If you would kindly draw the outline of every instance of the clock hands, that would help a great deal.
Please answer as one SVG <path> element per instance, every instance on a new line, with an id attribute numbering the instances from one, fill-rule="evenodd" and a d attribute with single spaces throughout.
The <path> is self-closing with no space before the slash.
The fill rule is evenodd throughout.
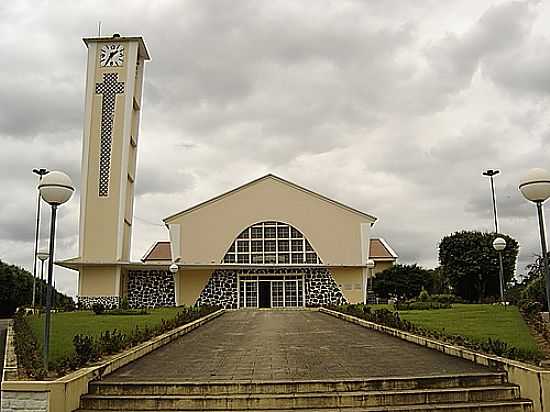
<path id="1" fill-rule="evenodd" d="M 114 55 L 118 53 L 118 50 L 113 50 L 115 51 L 110 52 L 108 59 L 107 59 L 105 64 L 108 65 Z"/>

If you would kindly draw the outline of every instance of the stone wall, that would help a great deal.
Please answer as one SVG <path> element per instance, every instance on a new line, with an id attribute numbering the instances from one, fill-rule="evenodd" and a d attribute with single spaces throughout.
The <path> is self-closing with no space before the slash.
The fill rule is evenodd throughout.
<path id="1" fill-rule="evenodd" d="M 48 392 L 16 391 L 2 391 L 1 408 L 1 412 L 48 412 Z"/>
<path id="2" fill-rule="evenodd" d="M 220 306 L 227 309 L 234 309 L 238 307 L 238 276 L 243 275 L 266 274 L 281 275 L 288 274 L 303 274 L 305 279 L 305 288 L 306 306 L 320 306 L 332 304 L 339 305 L 347 302 L 339 287 L 334 280 L 329 270 L 325 268 L 300 268 L 243 269 L 233 269 L 216 270 L 213 272 L 207 284 L 201 293 L 196 303 L 198 305 L 213 305 Z"/>
<path id="3" fill-rule="evenodd" d="M 128 274 L 128 303 L 131 308 L 153 307 L 160 307 L 175 306 L 175 288 L 174 275 L 166 270 L 130 270 Z"/>
<path id="4" fill-rule="evenodd" d="M 207 284 L 201 293 L 196 303 L 199 306 L 203 305 L 218 306 L 228 309 L 236 309 L 238 306 L 238 295 L 237 274 L 241 271 L 233 270 L 215 270 L 211 275 Z"/>
<path id="5" fill-rule="evenodd" d="M 341 291 L 328 269 L 324 268 L 317 269 L 313 268 L 305 272 L 305 288 L 306 306 L 340 305 L 348 302 L 347 301 Z"/>
<path id="6" fill-rule="evenodd" d="M 102 304 L 106 309 L 113 309 L 118 307 L 120 302 L 120 296 L 77 296 L 78 303 L 79 307 L 86 309 L 91 309 L 93 304 L 98 303 Z"/>

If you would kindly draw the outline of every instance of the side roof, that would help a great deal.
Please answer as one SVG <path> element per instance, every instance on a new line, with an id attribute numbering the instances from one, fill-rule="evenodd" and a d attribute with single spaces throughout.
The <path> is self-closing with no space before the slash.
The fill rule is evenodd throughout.
<path id="1" fill-rule="evenodd" d="M 399 257 L 392 248 L 387 243 L 383 238 L 371 238 L 369 245 L 369 255 L 372 259 L 379 260 L 395 260 Z M 171 261 L 171 250 L 169 241 L 156 241 L 141 259 L 143 262 L 154 261 Z"/>
<path id="2" fill-rule="evenodd" d="M 373 223 L 378 220 L 376 217 L 344 204 L 296 184 L 273 174 L 268 174 L 231 190 L 223 193 L 215 197 L 191 207 L 182 211 L 169 216 L 163 219 L 166 224 L 178 217 L 199 209 L 212 203 L 222 200 L 222 199 L 255 184 L 265 180 L 272 179 L 324 201 L 332 204 L 350 212 L 357 214 L 369 220 Z"/>

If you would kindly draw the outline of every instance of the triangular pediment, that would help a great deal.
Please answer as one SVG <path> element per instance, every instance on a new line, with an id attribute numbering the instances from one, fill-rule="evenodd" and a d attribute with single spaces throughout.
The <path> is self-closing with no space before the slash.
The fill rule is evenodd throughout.
<path id="1" fill-rule="evenodd" d="M 268 184 L 272 182 L 276 182 L 285 185 L 290 189 L 301 191 L 306 196 L 314 197 L 320 201 L 328 203 L 344 211 L 358 215 L 373 224 L 377 219 L 376 217 L 334 200 L 282 178 L 272 174 L 268 174 L 264 176 L 249 182 L 243 185 L 203 202 L 175 214 L 166 217 L 163 221 L 168 224 L 174 220 L 182 216 L 200 209 L 214 203 L 222 201 L 227 197 L 236 195 L 240 192 L 257 185 Z"/>

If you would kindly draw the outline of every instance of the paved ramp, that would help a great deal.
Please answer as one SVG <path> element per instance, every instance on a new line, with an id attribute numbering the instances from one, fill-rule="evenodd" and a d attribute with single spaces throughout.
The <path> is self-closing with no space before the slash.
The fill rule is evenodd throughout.
<path id="1" fill-rule="evenodd" d="M 315 311 L 242 311 L 226 313 L 173 342 L 122 368 L 105 378 L 106 381 L 191 381 L 256 380 L 293 380 L 412 376 L 433 376 L 485 372 L 490 370 L 471 362 L 446 355 Z"/>

